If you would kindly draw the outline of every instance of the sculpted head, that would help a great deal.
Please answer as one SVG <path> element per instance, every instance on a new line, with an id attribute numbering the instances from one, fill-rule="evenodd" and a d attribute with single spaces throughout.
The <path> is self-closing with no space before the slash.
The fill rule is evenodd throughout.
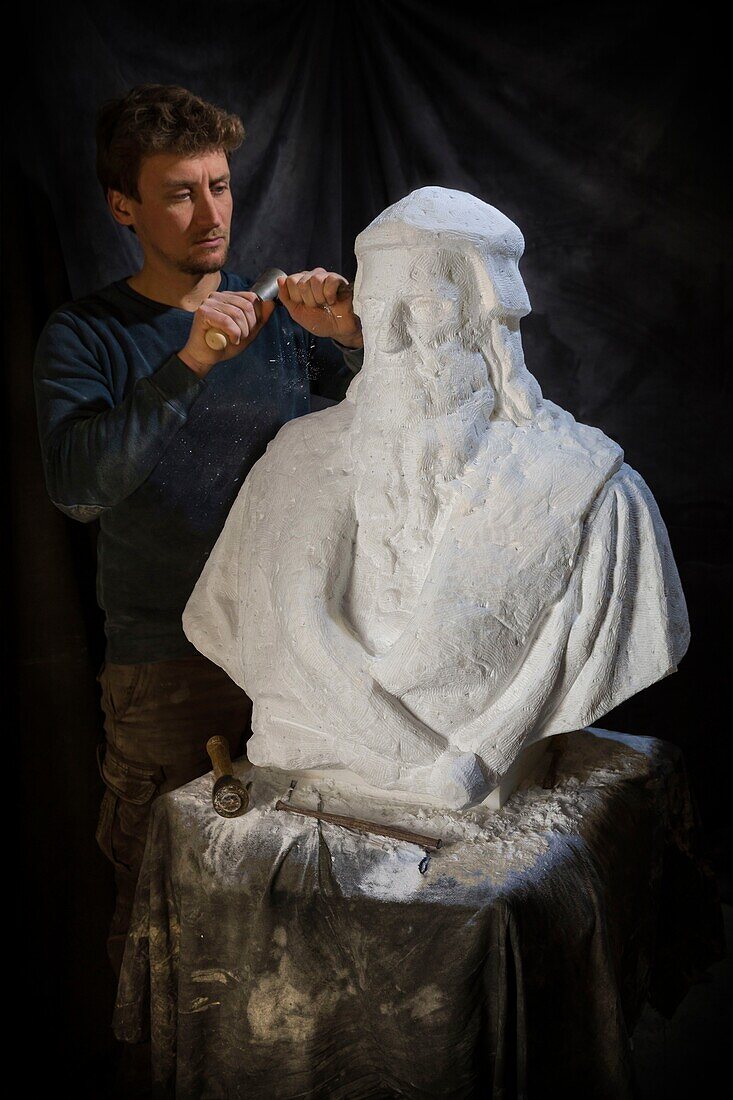
<path id="1" fill-rule="evenodd" d="M 359 264 L 355 285 L 355 308 L 360 315 L 368 343 L 385 355 L 397 355 L 412 345 L 434 347 L 456 340 L 471 347 L 493 318 L 521 318 L 530 312 L 530 303 L 517 266 L 525 245 L 521 231 L 500 212 L 470 194 L 434 187 L 425 187 L 410 194 L 381 213 L 356 239 L 355 249 Z"/>
<path id="2" fill-rule="evenodd" d="M 530 312 L 530 304 L 518 265 L 525 246 L 521 231 L 497 209 L 470 194 L 438 187 L 422 187 L 390 206 L 356 237 L 355 247 L 358 263 L 354 289 L 354 307 L 362 322 L 365 349 L 364 374 L 379 378 L 390 391 L 399 383 L 408 399 L 421 405 L 419 387 L 425 387 L 425 401 L 438 413 L 470 398 L 478 390 L 493 390 L 492 408 L 516 421 L 532 416 L 541 397 L 537 384 L 524 366 L 519 337 L 519 320 Z"/>

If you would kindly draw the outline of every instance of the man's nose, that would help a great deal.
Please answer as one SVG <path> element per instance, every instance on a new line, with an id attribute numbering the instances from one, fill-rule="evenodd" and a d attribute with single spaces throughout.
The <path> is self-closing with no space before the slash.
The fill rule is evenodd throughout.
<path id="1" fill-rule="evenodd" d="M 213 227 L 221 224 L 221 217 L 214 196 L 207 190 L 202 190 L 197 199 L 195 209 L 195 219 L 197 223 L 203 226 L 209 226 Z"/>
<path id="2" fill-rule="evenodd" d="M 394 353 L 405 349 L 412 344 L 409 309 L 404 302 L 398 301 L 390 308 L 386 308 L 379 330 L 377 341 L 377 348 L 386 353 Z"/>

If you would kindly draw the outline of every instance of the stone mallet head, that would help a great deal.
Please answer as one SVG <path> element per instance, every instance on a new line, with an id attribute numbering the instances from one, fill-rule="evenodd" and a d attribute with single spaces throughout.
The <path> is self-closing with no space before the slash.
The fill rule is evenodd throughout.
<path id="1" fill-rule="evenodd" d="M 215 780 L 212 793 L 213 807 L 220 816 L 231 818 L 244 814 L 248 808 L 249 796 L 243 784 L 232 773 L 232 765 L 228 743 L 224 737 L 217 735 L 210 738 L 205 745 L 213 766 Z"/>

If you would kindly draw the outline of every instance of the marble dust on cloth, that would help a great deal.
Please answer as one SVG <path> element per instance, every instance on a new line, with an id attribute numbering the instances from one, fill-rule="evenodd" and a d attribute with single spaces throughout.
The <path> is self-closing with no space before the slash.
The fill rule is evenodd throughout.
<path id="1" fill-rule="evenodd" d="M 289 786 L 288 774 L 254 768 L 250 809 L 241 819 L 223 820 L 211 808 L 211 773 L 155 802 L 114 1014 L 116 1037 L 135 1043 L 151 1036 L 155 1095 L 192 1100 L 406 1097 L 625 1097 L 635 1095 L 629 1039 L 646 999 L 670 1016 L 694 978 L 723 953 L 722 918 L 714 880 L 701 851 L 700 827 L 680 751 L 666 741 L 589 729 L 566 735 L 553 790 L 540 785 L 547 759 L 501 811 L 440 812 L 344 801 L 328 784 L 298 784 L 292 803 L 389 822 L 444 839 L 424 875 L 418 869 L 423 852 L 410 844 L 359 834 L 273 809 Z"/>

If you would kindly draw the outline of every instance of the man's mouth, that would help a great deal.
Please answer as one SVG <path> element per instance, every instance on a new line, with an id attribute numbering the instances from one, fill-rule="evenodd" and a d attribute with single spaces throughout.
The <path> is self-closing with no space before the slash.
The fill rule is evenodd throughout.
<path id="1" fill-rule="evenodd" d="M 210 238 L 197 242 L 195 242 L 196 246 L 215 247 L 219 245 L 225 241 L 225 238 L 221 236 L 214 238 Z"/>

